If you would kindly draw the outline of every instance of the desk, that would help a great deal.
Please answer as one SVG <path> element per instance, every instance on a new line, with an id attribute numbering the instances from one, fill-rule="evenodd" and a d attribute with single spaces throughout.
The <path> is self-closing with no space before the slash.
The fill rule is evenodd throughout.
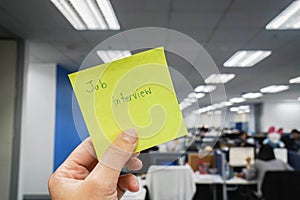
<path id="1" fill-rule="evenodd" d="M 213 200 L 216 200 L 217 198 L 217 192 L 216 185 L 219 184 L 224 184 L 224 182 L 222 178 L 219 174 L 200 174 L 199 171 L 196 171 L 195 174 L 195 180 L 196 184 L 207 184 L 212 185 L 213 193 Z"/>
<path id="2" fill-rule="evenodd" d="M 243 195 L 243 199 L 249 198 L 249 196 L 252 196 L 253 190 L 256 190 L 256 187 L 257 181 L 253 180 L 248 180 L 238 177 L 234 177 L 230 179 L 225 181 L 226 185 L 226 194 L 227 198 L 232 199 L 241 199 Z M 241 192 L 242 190 L 242 194 Z"/>
<path id="3" fill-rule="evenodd" d="M 228 180 L 226 180 L 226 185 L 254 185 L 258 182 L 255 180 L 248 180 L 238 177 L 234 177 Z"/>
<path id="4" fill-rule="evenodd" d="M 223 184 L 223 180 L 221 176 L 217 174 L 200 174 L 199 171 L 197 171 L 195 172 L 196 184 Z"/>
<path id="5" fill-rule="evenodd" d="M 223 199 L 226 200 L 227 200 L 227 191 L 231 191 L 235 190 L 241 185 L 256 185 L 256 181 L 254 180 L 249 181 L 242 178 L 236 177 L 234 177 L 228 180 L 224 181 L 224 180 L 220 175 L 216 174 L 201 174 L 197 171 L 196 170 L 195 175 L 196 184 L 207 184 L 212 185 L 213 191 L 213 199 L 216 200 L 217 198 L 217 191 L 216 186 L 217 184 L 221 184 L 224 186 L 223 189 Z M 227 186 L 237 186 L 233 188 L 228 188 Z"/>
<path id="6" fill-rule="evenodd" d="M 218 174 L 200 174 L 198 170 L 194 173 L 195 177 L 195 183 L 198 185 L 211 185 L 213 190 L 213 199 L 216 200 L 217 198 L 217 185 L 224 185 L 223 189 L 226 194 L 227 194 L 227 191 L 232 191 L 232 190 L 225 186 L 233 186 L 254 185 L 257 183 L 253 180 L 249 181 L 242 178 L 236 177 L 229 179 L 224 182 L 223 178 Z M 137 176 L 140 186 L 140 191 L 136 193 L 126 192 L 122 198 L 121 200 L 144 200 L 146 195 L 146 189 L 143 187 L 146 186 L 146 180 L 141 178 L 140 176 Z M 227 196 L 223 194 L 222 199 L 227 200 Z"/>

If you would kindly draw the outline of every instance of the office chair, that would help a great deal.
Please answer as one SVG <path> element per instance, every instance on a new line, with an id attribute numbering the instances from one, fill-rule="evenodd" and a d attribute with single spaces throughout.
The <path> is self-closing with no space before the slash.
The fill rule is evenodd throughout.
<path id="1" fill-rule="evenodd" d="M 195 194 L 196 190 L 196 186 L 195 179 L 193 171 L 189 165 L 181 166 L 169 166 L 153 165 L 149 167 L 146 177 L 147 188 L 149 195 L 148 195 L 150 200 L 170 200 L 168 199 L 177 200 L 191 200 Z"/>
<path id="2" fill-rule="evenodd" d="M 288 199 L 291 200 L 295 199 L 299 199 L 300 189 L 300 171 L 269 171 L 265 173 L 264 179 L 261 187 L 262 193 L 262 199 L 265 200 L 284 200 Z"/>

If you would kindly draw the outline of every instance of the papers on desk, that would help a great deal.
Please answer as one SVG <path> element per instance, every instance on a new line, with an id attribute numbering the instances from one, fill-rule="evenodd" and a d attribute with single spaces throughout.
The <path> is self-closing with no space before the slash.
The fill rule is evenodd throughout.
<path id="1" fill-rule="evenodd" d="M 228 180 L 226 180 L 226 184 L 231 185 L 229 184 L 236 185 L 243 185 L 256 184 L 256 181 L 254 180 L 248 180 L 238 177 L 234 177 Z"/>
<path id="2" fill-rule="evenodd" d="M 197 171 L 198 172 L 195 172 L 196 183 L 199 184 L 223 184 L 224 182 L 221 176 L 217 174 L 201 174 Z M 256 184 L 256 181 L 254 180 L 249 180 L 251 181 L 238 177 L 234 177 L 230 179 L 225 181 L 226 184 L 231 185 L 243 185 Z"/>
<path id="3" fill-rule="evenodd" d="M 195 175 L 196 183 L 199 184 L 222 184 L 223 182 L 223 181 L 220 175 L 216 174 L 201 174 L 197 171 L 196 170 Z"/>

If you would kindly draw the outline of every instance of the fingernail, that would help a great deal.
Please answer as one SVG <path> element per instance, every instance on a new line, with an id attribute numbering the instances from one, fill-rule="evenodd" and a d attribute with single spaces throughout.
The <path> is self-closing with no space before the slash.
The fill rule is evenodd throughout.
<path id="1" fill-rule="evenodd" d="M 131 142 L 132 143 L 136 143 L 137 141 L 137 134 L 135 130 L 133 129 L 128 129 L 124 131 L 123 131 L 121 135 L 123 138 Z"/>

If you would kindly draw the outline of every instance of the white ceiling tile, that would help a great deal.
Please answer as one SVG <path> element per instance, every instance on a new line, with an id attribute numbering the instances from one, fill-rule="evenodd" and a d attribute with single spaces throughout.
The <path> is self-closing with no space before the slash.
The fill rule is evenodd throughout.
<path id="1" fill-rule="evenodd" d="M 159 11 L 164 11 L 166 12 L 170 10 L 170 4 L 171 0 L 126 0 L 111 0 L 111 2 L 114 8 L 117 13 L 120 12 L 126 11 L 129 12 L 139 12 L 150 11 L 154 12 Z"/>
<path id="2" fill-rule="evenodd" d="M 275 16 L 277 12 L 271 11 L 260 11 L 245 12 L 237 11 L 235 12 L 228 12 L 222 19 L 220 24 L 218 28 L 223 29 L 235 29 L 239 30 L 244 29 L 256 29 L 261 28 L 259 29 L 264 29 L 265 25 Z"/>
<path id="3" fill-rule="evenodd" d="M 172 7 L 174 11 L 199 11 L 197 12 L 206 11 L 222 11 L 226 9 L 230 4 L 231 0 L 221 0 L 223 1 L 217 0 L 174 0 L 172 2 Z"/>
<path id="4" fill-rule="evenodd" d="M 270 0 L 250 0 L 252 1 L 246 0 L 236 0 L 238 1 L 233 1 L 233 2 L 230 8 L 230 11 L 255 11 L 253 12 L 260 11 L 280 11 L 290 4 L 294 0 L 282 0 L 278 1 Z"/>
<path id="5" fill-rule="evenodd" d="M 218 30 L 212 34 L 212 36 L 210 40 L 212 42 L 222 42 L 226 40 L 228 42 L 238 42 L 243 44 L 243 43 L 248 41 L 254 37 L 259 31 L 259 29 L 240 30 L 228 30 L 224 29 L 226 30 Z M 231 36 L 235 35 L 234 36 L 234 37 Z"/>
<path id="6" fill-rule="evenodd" d="M 142 27 L 168 27 L 169 15 L 167 12 L 155 12 L 157 11 L 151 12 L 145 12 L 138 11 L 134 12 L 120 12 L 117 14 L 121 25 L 122 29 L 128 29 Z"/>
<path id="7" fill-rule="evenodd" d="M 42 11 L 38 10 L 40 11 L 33 11 L 35 12 L 29 11 L 11 11 L 10 14 L 11 16 L 20 22 L 19 25 L 18 29 L 30 29 L 31 31 L 43 29 L 58 29 L 75 30 L 72 26 L 67 20 L 60 12 L 56 10 L 48 11 Z"/>
<path id="8" fill-rule="evenodd" d="M 170 28 L 179 29 L 197 29 L 195 30 L 202 29 L 211 29 L 215 28 L 215 27 L 221 18 L 222 14 L 222 12 L 173 12 L 172 11 L 171 16 Z"/>

